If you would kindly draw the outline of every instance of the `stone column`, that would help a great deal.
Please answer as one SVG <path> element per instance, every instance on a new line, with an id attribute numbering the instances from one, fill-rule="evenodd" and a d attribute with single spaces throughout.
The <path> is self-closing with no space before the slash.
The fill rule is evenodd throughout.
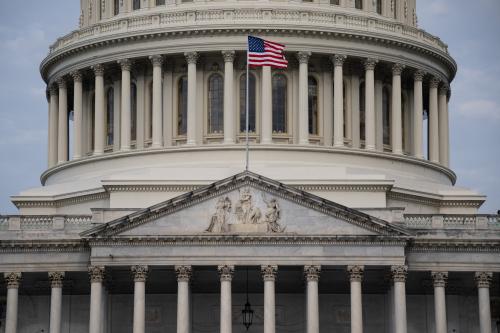
<path id="1" fill-rule="evenodd" d="M 490 297 L 490 285 L 493 275 L 491 272 L 475 272 L 475 278 L 478 290 L 479 315 L 480 327 L 480 333 L 491 333 L 491 320 Z"/>
<path id="2" fill-rule="evenodd" d="M 121 130 L 120 149 L 122 151 L 129 151 L 131 148 L 131 73 L 130 73 L 132 65 L 131 61 L 128 59 L 118 60 L 119 65 L 121 66 L 122 76 L 121 85 L 122 83 L 121 92 L 121 111 L 120 117 L 121 121 L 120 132 Z"/>
<path id="3" fill-rule="evenodd" d="M 74 98 L 73 107 L 74 111 L 73 132 L 74 135 L 73 140 L 73 159 L 78 159 L 82 157 L 83 151 L 82 147 L 83 121 L 83 95 L 82 78 L 82 74 L 78 71 L 74 71 L 76 72 L 71 73 L 74 83 Z"/>
<path id="4" fill-rule="evenodd" d="M 152 107 L 152 148 L 159 148 L 163 146 L 163 136 L 162 103 L 162 67 L 164 59 L 161 55 L 156 55 L 150 57 L 153 67 Z"/>
<path id="5" fill-rule="evenodd" d="M 366 59 L 364 63 L 365 71 L 365 149 L 370 150 L 376 150 L 376 131 L 375 126 L 376 122 L 375 115 L 375 85 L 374 74 L 377 60 L 373 59 Z"/>
<path id="6" fill-rule="evenodd" d="M 344 55 L 334 55 L 332 59 L 334 66 L 334 147 L 344 147 L 344 109 L 343 86 L 343 64 L 347 57 Z"/>
<path id="7" fill-rule="evenodd" d="M 58 160 L 58 102 L 58 89 L 54 85 L 49 88 L 50 97 L 49 120 L 49 130 L 48 128 L 49 135 L 48 158 L 48 166 L 52 167 L 56 165 Z"/>
<path id="8" fill-rule="evenodd" d="M 307 283 L 307 307 L 306 312 L 307 316 L 306 318 L 307 324 L 306 333 L 319 333 L 319 306 L 318 283 L 319 277 L 321 269 L 321 266 L 304 266 L 304 272 Z"/>
<path id="9" fill-rule="evenodd" d="M 447 326 L 446 305 L 446 301 L 445 288 L 448 277 L 448 272 L 432 272 L 431 275 L 433 280 L 434 290 L 435 319 L 435 333 L 447 333 Z"/>
<path id="10" fill-rule="evenodd" d="M 439 122 L 438 109 L 438 93 L 439 79 L 435 78 L 430 79 L 429 102 L 429 160 L 436 163 L 439 163 L 439 127 L 438 120 Z"/>
<path id="11" fill-rule="evenodd" d="M 12 272 L 10 273 L 4 273 L 4 277 L 7 287 L 7 297 L 6 312 L 5 329 L 5 333 L 17 333 L 18 305 L 18 292 L 21 279 L 22 276 L 20 272 Z"/>
<path id="12" fill-rule="evenodd" d="M 304 145 L 309 144 L 309 122 L 308 89 L 308 61 L 312 53 L 307 51 L 302 51 L 297 53 L 297 58 L 299 62 L 299 94 L 298 98 L 299 114 L 299 144 Z"/>
<path id="13" fill-rule="evenodd" d="M 148 272 L 148 266 L 136 265 L 131 267 L 132 272 L 134 280 L 134 302 L 133 325 L 133 333 L 145 333 L 145 284 Z"/>
<path id="14" fill-rule="evenodd" d="M 224 60 L 224 124 L 224 143 L 229 144 L 235 143 L 235 119 L 234 96 L 234 79 L 233 64 L 235 57 L 235 51 L 222 51 L 222 55 Z"/>
<path id="15" fill-rule="evenodd" d="M 349 266 L 348 271 L 350 280 L 351 296 L 351 333 L 363 333 L 362 298 L 362 283 L 364 271 L 364 266 Z"/>
<path id="16" fill-rule="evenodd" d="M 394 284 L 394 322 L 395 333 L 406 333 L 407 331 L 406 297 L 405 286 L 407 272 L 407 266 L 392 266 L 391 271 Z"/>
<path id="17" fill-rule="evenodd" d="M 261 94 L 262 98 L 261 131 L 261 143 L 266 144 L 272 143 L 272 74 L 270 66 L 262 66 L 262 90 Z"/>
<path id="18" fill-rule="evenodd" d="M 63 281 L 65 274 L 64 272 L 49 272 L 48 276 L 51 283 L 51 290 L 50 313 L 50 326 L 49 333 L 61 333 L 62 305 L 62 295 Z"/>
<path id="19" fill-rule="evenodd" d="M 188 65 L 188 76 L 187 117 L 187 145 L 195 145 L 197 141 L 196 124 L 196 113 L 197 107 L 196 103 L 197 99 L 197 89 L 196 91 L 197 83 L 197 77 L 196 68 L 199 55 L 197 52 L 187 52 L 184 54 Z"/>
<path id="20" fill-rule="evenodd" d="M 96 64 L 93 68 L 95 76 L 95 104 L 94 127 L 94 155 L 100 155 L 104 153 L 104 149 L 106 141 L 105 129 L 106 123 L 105 101 L 104 82 L 104 66 L 100 64 Z"/>
<path id="21" fill-rule="evenodd" d="M 67 87 L 66 82 L 64 78 L 58 78 L 57 82 L 59 90 L 58 117 L 58 164 L 66 162 L 68 159 L 68 108 L 67 91 Z"/>
<path id="22" fill-rule="evenodd" d="M 449 124 L 448 105 L 448 101 L 447 97 L 449 89 L 449 85 L 445 84 L 439 89 L 439 115 L 438 119 L 439 125 L 439 159 L 440 163 L 444 166 L 449 167 Z"/>
<path id="23" fill-rule="evenodd" d="M 268 265 L 266 266 L 261 266 L 261 272 L 264 282 L 264 333 L 275 333 L 275 281 L 278 267 L 274 265 Z"/>
<path id="24" fill-rule="evenodd" d="M 402 121 L 402 103 L 401 80 L 401 75 L 405 65 L 398 64 L 394 64 L 392 68 L 392 120 L 391 125 L 392 135 L 392 152 L 396 154 L 403 154 L 403 146 L 402 142 L 403 138 Z"/>
<path id="25" fill-rule="evenodd" d="M 192 266 L 176 266 L 175 269 L 177 277 L 178 284 L 177 303 L 177 333 L 189 333 L 190 318 L 189 289 L 189 284 L 192 274 Z"/>
<path id="26" fill-rule="evenodd" d="M 90 278 L 91 285 L 90 306 L 89 333 L 101 333 L 101 311 L 104 309 L 101 309 L 102 297 L 102 285 L 104 277 L 104 266 L 89 266 L 88 270 Z"/>
<path id="27" fill-rule="evenodd" d="M 419 158 L 423 158 L 423 96 L 423 92 L 422 83 L 425 72 L 419 70 L 414 73 L 414 104 L 413 127 L 413 153 L 415 157 Z"/>
<path id="28" fill-rule="evenodd" d="M 218 271 L 220 276 L 221 288 L 221 298 L 220 321 L 220 333 L 232 333 L 232 298 L 231 285 L 232 279 L 234 272 L 234 266 L 226 265 L 218 266 Z"/>

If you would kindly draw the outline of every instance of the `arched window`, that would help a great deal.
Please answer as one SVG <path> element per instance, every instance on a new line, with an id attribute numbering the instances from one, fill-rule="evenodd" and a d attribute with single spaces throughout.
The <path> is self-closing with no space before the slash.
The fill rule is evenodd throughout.
<path id="1" fill-rule="evenodd" d="M 287 133 L 287 77 L 283 74 L 275 74 L 272 79 L 272 127 L 274 133 Z"/>
<path id="2" fill-rule="evenodd" d="M 391 143 L 391 99 L 390 92 L 388 87 L 384 87 L 382 91 L 382 106 L 383 128 L 383 144 L 386 145 L 390 145 Z"/>
<path id="3" fill-rule="evenodd" d="M 361 140 L 365 140 L 365 84 L 366 83 L 362 82 L 359 87 L 359 108 L 360 112 L 359 116 L 360 124 L 360 138 Z"/>
<path id="4" fill-rule="evenodd" d="M 208 80 L 208 134 L 218 134 L 223 133 L 224 123 L 223 125 L 224 116 L 223 112 L 224 104 L 224 82 L 223 77 L 219 74 L 212 74 Z"/>
<path id="5" fill-rule="evenodd" d="M 118 15 L 120 10 L 119 4 L 120 0 L 114 0 L 113 3 L 113 7 L 114 15 Z"/>
<path id="6" fill-rule="evenodd" d="M 363 9 L 363 5 L 362 0 L 355 0 L 355 8 L 358 9 Z"/>
<path id="7" fill-rule="evenodd" d="M 382 0 L 376 0 L 375 2 L 376 8 L 376 12 L 381 15 L 382 13 Z"/>
<path id="8" fill-rule="evenodd" d="M 398 1 L 399 0 L 393 0 L 394 7 L 393 10 L 394 19 L 398 18 L 397 17 Z"/>
<path id="9" fill-rule="evenodd" d="M 140 1 L 141 0 L 133 0 L 133 10 L 139 10 L 141 8 Z"/>
<path id="10" fill-rule="evenodd" d="M 249 132 L 256 133 L 256 80 L 254 75 L 250 73 L 249 80 Z M 246 132 L 246 73 L 240 77 L 240 132 Z"/>
<path id="11" fill-rule="evenodd" d="M 106 137 L 106 141 L 107 145 L 113 145 L 114 139 L 114 90 L 111 86 L 107 91 L 106 101 L 107 103 L 106 107 L 107 117 Z"/>
<path id="12" fill-rule="evenodd" d="M 135 83 L 131 83 L 131 139 L 132 141 L 136 140 L 137 109 L 137 87 Z"/>
<path id="13" fill-rule="evenodd" d="M 333 5 L 340 5 L 340 0 L 330 0 L 330 4 Z"/>
<path id="14" fill-rule="evenodd" d="M 309 126 L 309 134 L 317 135 L 319 134 L 318 127 L 318 87 L 317 80 L 313 77 L 309 75 L 308 82 L 308 104 Z"/>
<path id="15" fill-rule="evenodd" d="M 188 87 L 187 76 L 182 76 L 178 81 L 177 109 L 177 135 L 182 136 L 187 134 L 187 91 Z"/>
<path id="16" fill-rule="evenodd" d="M 156 0 L 156 6 L 160 6 L 165 5 L 165 0 Z"/>

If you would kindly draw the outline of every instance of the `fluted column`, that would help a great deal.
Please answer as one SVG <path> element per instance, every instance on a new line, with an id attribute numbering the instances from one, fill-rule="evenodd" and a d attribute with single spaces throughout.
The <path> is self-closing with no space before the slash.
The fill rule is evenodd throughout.
<path id="1" fill-rule="evenodd" d="M 439 160 L 442 165 L 449 167 L 449 124 L 448 103 L 447 94 L 448 96 L 449 86 L 445 83 L 439 90 L 439 154 Z"/>
<path id="2" fill-rule="evenodd" d="M 439 160 L 439 125 L 438 123 L 439 119 L 438 112 L 438 93 L 439 79 L 435 78 L 430 79 L 429 102 L 429 160 L 438 164 Z"/>
<path id="3" fill-rule="evenodd" d="M 234 97 L 234 79 L 233 64 L 235 57 L 235 51 L 222 51 L 224 62 L 224 130 L 224 143 L 229 144 L 233 144 L 235 141 L 235 120 Z"/>
<path id="4" fill-rule="evenodd" d="M 48 275 L 51 285 L 50 315 L 50 326 L 49 333 L 61 333 L 62 306 L 62 294 L 63 282 L 65 274 L 64 272 L 49 272 Z"/>
<path id="5" fill-rule="evenodd" d="M 413 127 L 413 153 L 415 157 L 419 158 L 423 158 L 423 90 L 422 83 L 425 72 L 419 70 L 414 73 L 414 104 Z"/>
<path id="6" fill-rule="evenodd" d="M 402 142 L 403 138 L 402 123 L 402 106 L 401 99 L 402 101 L 401 82 L 401 75 L 405 65 L 398 64 L 394 64 L 392 68 L 392 123 L 391 121 L 392 129 L 392 152 L 396 154 L 403 154 L 403 146 Z"/>
<path id="7" fill-rule="evenodd" d="M 489 290 L 491 282 L 493 276 L 491 272 L 475 272 L 475 278 L 478 290 L 479 315 L 480 327 L 480 333 L 491 333 L 491 320 L 490 297 L 490 290 Z"/>
<path id="8" fill-rule="evenodd" d="M 131 61 L 128 59 L 125 59 L 117 61 L 121 67 L 122 76 L 121 85 L 122 83 L 121 92 L 121 113 L 120 117 L 121 121 L 120 132 L 121 130 L 120 149 L 122 151 L 129 151 L 131 148 L 131 73 L 130 73 L 132 65 Z"/>
<path id="9" fill-rule="evenodd" d="M 297 53 L 297 58 L 299 62 L 299 100 L 298 104 L 299 108 L 299 144 L 309 144 L 309 117 L 308 94 L 308 61 L 312 52 L 302 51 Z"/>
<path id="10" fill-rule="evenodd" d="M 49 136 L 48 155 L 48 166 L 52 167 L 56 165 L 58 160 L 58 102 L 58 89 L 54 85 L 49 88 L 50 97 L 49 120 L 49 126 L 48 131 Z"/>
<path id="11" fill-rule="evenodd" d="M 95 96 L 94 135 L 94 155 L 100 155 L 104 153 L 104 149 L 106 141 L 105 129 L 106 123 L 105 101 L 104 84 L 104 66 L 100 64 L 96 64 L 93 68 L 95 76 Z"/>
<path id="12" fill-rule="evenodd" d="M 435 333 L 447 333 L 447 328 L 446 305 L 446 299 L 445 288 L 448 277 L 448 272 L 432 272 L 431 275 L 433 280 L 434 290 L 435 319 Z"/>
<path id="13" fill-rule="evenodd" d="M 89 266 L 89 275 L 91 284 L 90 305 L 89 333 L 100 333 L 101 323 L 101 315 L 102 307 L 101 309 L 102 299 L 102 284 L 104 277 L 104 266 Z"/>
<path id="14" fill-rule="evenodd" d="M 395 333 L 407 333 L 407 324 L 406 301 L 406 296 L 405 287 L 407 272 L 407 266 L 392 266 L 391 271 L 394 284 L 394 322 Z"/>
<path id="15" fill-rule="evenodd" d="M 348 271 L 350 280 L 351 298 L 351 333 L 363 333 L 362 298 L 362 283 L 364 271 L 364 266 L 349 266 Z"/>
<path id="16" fill-rule="evenodd" d="M 365 149 L 370 150 L 375 150 L 376 146 L 376 132 L 375 125 L 376 127 L 375 114 L 375 85 L 374 74 L 377 60 L 373 59 L 366 59 L 364 63 L 365 71 Z"/>
<path id="17" fill-rule="evenodd" d="M 163 146 L 162 105 L 162 67 L 164 59 L 161 55 L 156 55 L 150 57 L 153 67 L 153 80 L 152 103 L 152 148 L 159 148 Z"/>
<path id="18" fill-rule="evenodd" d="M 275 333 L 275 283 L 277 272 L 278 267 L 274 265 L 268 265 L 264 266 L 261 266 L 261 272 L 264 282 L 264 333 Z"/>
<path id="19" fill-rule="evenodd" d="M 321 266 L 304 266 L 304 272 L 307 283 L 307 297 L 306 312 L 307 316 L 306 319 L 307 323 L 306 329 L 306 333 L 319 333 L 319 306 L 318 283 L 321 270 Z"/>
<path id="20" fill-rule="evenodd" d="M 187 145 L 195 145 L 197 140 L 196 125 L 197 93 L 196 89 L 197 85 L 197 72 L 196 74 L 197 66 L 197 62 L 200 55 L 196 52 L 187 52 L 184 54 L 188 65 L 188 73 L 187 112 Z"/>
<path id="21" fill-rule="evenodd" d="M 131 266 L 131 269 L 134 281 L 134 302 L 133 325 L 133 333 L 145 333 L 145 283 L 147 278 L 148 270 L 148 266 L 139 265 Z"/>
<path id="22" fill-rule="evenodd" d="M 177 277 L 178 284 L 177 301 L 177 333 L 189 333 L 190 315 L 189 292 L 189 283 L 191 278 L 192 272 L 192 266 L 176 266 L 175 269 Z"/>
<path id="23" fill-rule="evenodd" d="M 262 66 L 262 90 L 261 94 L 262 98 L 262 111 L 261 116 L 262 120 L 261 125 L 261 143 L 266 144 L 272 143 L 272 79 L 272 74 L 270 66 Z"/>
<path id="24" fill-rule="evenodd" d="M 223 266 L 218 266 L 218 270 L 220 278 L 221 286 L 221 298 L 220 321 L 220 333 L 232 333 L 232 296 L 231 285 L 234 272 L 234 266 L 226 265 L 221 265 Z"/>
<path id="25" fill-rule="evenodd" d="M 347 57 L 344 55 L 334 55 L 332 59 L 334 66 L 334 147 L 344 147 L 344 109 L 343 86 L 343 65 Z"/>
<path id="26" fill-rule="evenodd" d="M 5 333 L 17 333 L 18 309 L 18 293 L 22 275 L 20 272 L 12 272 L 10 273 L 4 273 L 4 277 L 7 287 L 7 299 L 6 310 L 5 329 Z"/>
<path id="27" fill-rule="evenodd" d="M 58 78 L 57 82 L 59 90 L 58 117 L 58 164 L 66 162 L 68 159 L 68 112 L 67 87 L 66 82 L 64 78 Z"/>
<path id="28" fill-rule="evenodd" d="M 73 159 L 78 159 L 82 157 L 83 150 L 82 148 L 83 120 L 83 97 L 82 74 L 78 71 L 74 71 L 76 72 L 71 73 L 73 79 L 74 85 L 74 95 L 73 108 L 74 112 L 73 131 L 74 136 L 73 139 Z"/>

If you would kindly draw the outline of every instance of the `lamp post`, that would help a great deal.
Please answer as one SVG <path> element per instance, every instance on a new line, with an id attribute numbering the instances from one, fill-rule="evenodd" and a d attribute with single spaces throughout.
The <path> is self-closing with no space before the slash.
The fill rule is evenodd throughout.
<path id="1" fill-rule="evenodd" d="M 247 267 L 246 274 L 246 301 L 243 311 L 242 309 L 243 324 L 246 328 L 247 332 L 248 331 L 250 326 L 252 325 L 254 312 L 249 302 L 248 291 L 248 269 Z"/>

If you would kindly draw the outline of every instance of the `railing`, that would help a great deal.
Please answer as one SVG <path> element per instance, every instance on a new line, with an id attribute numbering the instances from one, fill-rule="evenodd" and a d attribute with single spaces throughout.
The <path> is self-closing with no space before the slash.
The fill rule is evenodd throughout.
<path id="1" fill-rule="evenodd" d="M 481 215 L 483 214 L 475 215 L 449 215 L 405 214 L 404 219 L 404 225 L 409 228 L 416 229 L 496 229 L 500 230 L 500 215 Z"/>
<path id="2" fill-rule="evenodd" d="M 92 215 L 80 215 L 68 216 L 58 215 L 54 216 L 50 215 L 12 215 L 10 216 L 0 216 L 0 231 L 53 231 L 57 230 L 62 231 L 68 230 L 80 231 L 86 230 L 92 226 Z"/>

